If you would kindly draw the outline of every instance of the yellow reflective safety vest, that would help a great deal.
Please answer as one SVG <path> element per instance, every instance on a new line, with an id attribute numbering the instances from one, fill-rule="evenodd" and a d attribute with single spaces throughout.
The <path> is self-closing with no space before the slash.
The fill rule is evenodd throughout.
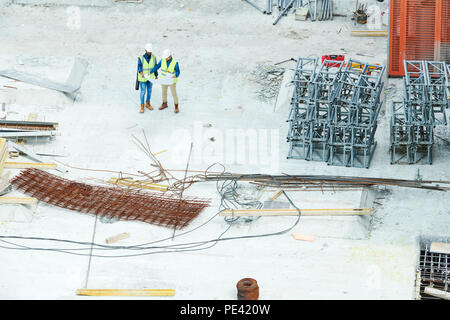
<path id="1" fill-rule="evenodd" d="M 144 75 L 149 74 L 149 75 L 151 79 L 155 79 L 155 75 L 154 73 L 150 74 L 150 70 L 156 65 L 156 60 L 153 54 L 152 54 L 148 63 L 143 54 L 140 58 L 143 68 L 143 73 Z M 138 76 L 138 81 L 141 82 L 145 82 L 149 81 L 145 78 L 139 73 Z"/>
<path id="2" fill-rule="evenodd" d="M 178 61 L 173 58 L 169 66 L 167 66 L 167 62 L 166 59 L 161 59 L 161 73 L 164 77 L 168 76 L 173 77 L 171 76 L 175 75 L 175 68 L 176 64 Z M 173 84 L 177 83 L 178 79 L 179 78 L 175 78 Z"/>

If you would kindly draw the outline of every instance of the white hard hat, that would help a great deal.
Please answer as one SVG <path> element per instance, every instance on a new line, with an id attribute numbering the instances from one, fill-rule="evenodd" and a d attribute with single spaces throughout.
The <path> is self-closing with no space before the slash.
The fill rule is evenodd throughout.
<path id="1" fill-rule="evenodd" d="M 148 52 L 152 52 L 152 45 L 153 44 L 149 43 L 145 45 L 145 50 Z"/>
<path id="2" fill-rule="evenodd" d="M 171 51 L 169 49 L 165 49 L 162 54 L 162 58 L 165 59 L 172 55 Z"/>

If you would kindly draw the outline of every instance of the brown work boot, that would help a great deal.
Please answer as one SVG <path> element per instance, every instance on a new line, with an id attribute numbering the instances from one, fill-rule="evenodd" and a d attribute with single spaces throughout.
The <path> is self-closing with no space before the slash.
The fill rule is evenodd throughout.
<path id="1" fill-rule="evenodd" d="M 168 107 L 168 106 L 167 102 L 163 102 L 161 106 L 160 105 L 159 110 L 162 110 Z"/>
<path id="2" fill-rule="evenodd" d="M 179 112 L 178 105 L 179 104 L 175 104 L 175 111 L 173 112 L 178 113 Z"/>
<path id="3" fill-rule="evenodd" d="M 140 113 L 144 113 L 144 104 L 141 104 Z"/>
<path id="4" fill-rule="evenodd" d="M 153 110 L 153 108 L 150 103 L 151 102 L 146 102 L 146 105 L 145 105 L 149 110 Z"/>

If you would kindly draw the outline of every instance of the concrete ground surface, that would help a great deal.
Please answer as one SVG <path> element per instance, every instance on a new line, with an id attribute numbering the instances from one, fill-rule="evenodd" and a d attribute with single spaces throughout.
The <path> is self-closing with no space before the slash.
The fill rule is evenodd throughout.
<path id="1" fill-rule="evenodd" d="M 214 162 L 223 163 L 229 172 L 249 173 L 342 175 L 413 179 L 419 174 L 425 179 L 450 180 L 450 145 L 442 139 L 436 139 L 433 165 L 389 165 L 389 126 L 391 101 L 402 99 L 402 79 L 385 79 L 385 100 L 376 135 L 377 147 L 369 169 L 328 166 L 324 163 L 287 159 L 287 118 L 291 91 L 286 86 L 277 100 L 260 101 L 255 92 L 260 88 L 250 74 L 260 64 L 272 64 L 291 58 L 340 53 L 361 61 L 385 64 L 387 59 L 387 37 L 350 37 L 349 30 L 357 28 L 348 17 L 337 17 L 332 21 L 296 21 L 291 13 L 273 27 L 274 14 L 265 16 L 241 0 L 154 1 L 146 0 L 141 4 L 113 3 L 107 6 L 49 6 L 8 3 L 0 7 L 0 67 L 11 67 L 41 74 L 53 80 L 65 81 L 71 57 L 80 57 L 88 62 L 89 66 L 80 91 L 73 96 L 0 77 L 0 99 L 7 104 L 7 119 L 25 119 L 29 113 L 37 113 L 38 120 L 59 122 L 59 135 L 51 141 L 36 142 L 28 138 L 26 146 L 34 151 L 65 155 L 56 159 L 68 166 L 64 178 L 100 184 L 118 173 L 152 172 L 151 160 L 133 143 L 133 135 L 142 140 L 144 131 L 153 153 L 167 150 L 157 156 L 166 169 L 178 169 L 180 179 L 186 166 L 190 142 L 195 144 L 189 168 L 203 171 Z M 186 252 L 162 252 L 131 257 L 102 258 L 104 251 L 94 250 L 90 261 L 88 245 L 74 255 L 50 251 L 0 249 L 0 299 L 90 299 L 74 294 L 80 288 L 176 289 L 176 296 L 151 299 L 236 299 L 236 282 L 245 277 L 257 279 L 260 289 L 260 299 L 415 299 L 415 274 L 420 236 L 446 238 L 450 232 L 450 197 L 444 192 L 391 187 L 380 193 L 375 213 L 369 224 L 356 217 L 332 218 L 301 217 L 294 229 L 281 235 L 219 242 L 209 249 Z M 40 202 L 32 216 L 13 212 L 13 206 L 0 206 L 0 234 L 66 239 L 91 243 L 95 226 L 95 242 L 105 244 L 105 238 L 123 232 L 132 235 L 118 244 L 125 246 L 146 243 L 172 236 L 173 230 L 138 222 L 103 223 L 88 215 L 58 208 Z M 181 73 L 177 88 L 181 113 L 174 114 L 170 91 L 168 109 L 139 112 L 139 92 L 134 90 L 137 59 L 147 42 L 152 42 L 157 59 L 169 47 L 180 64 Z M 231 227 L 225 236 L 234 237 L 278 232 L 293 226 L 297 217 L 263 217 L 250 223 L 241 222 Z M 220 200 L 214 182 L 196 184 L 185 191 L 186 195 L 211 198 L 213 203 L 193 221 L 186 231 L 200 226 L 218 212 Z M 216 217 L 198 230 L 160 244 L 168 245 L 215 239 L 230 226 L 221 217 Z M 227 143 L 231 129 L 245 129 L 249 140 L 255 134 L 259 144 L 244 145 L 245 161 L 233 159 L 240 152 L 230 148 Z M 358 206 L 361 194 L 336 192 L 312 198 L 329 205 Z M 26 240 L 10 240 L 26 247 L 81 248 L 74 245 Z M 313 207 L 313 200 L 300 192 L 289 192 L 299 207 L 306 203 Z M 314 242 L 295 241 L 291 233 L 310 233 L 317 237 Z M 161 104 L 161 88 L 154 85 L 151 103 L 155 108 Z M 143 254 L 151 251 L 115 250 L 114 255 Z M 450 141 L 449 127 L 442 127 L 436 134 Z M 293 61 L 279 65 L 288 69 L 294 68 Z M 18 170 L 4 169 L 14 175 Z"/>

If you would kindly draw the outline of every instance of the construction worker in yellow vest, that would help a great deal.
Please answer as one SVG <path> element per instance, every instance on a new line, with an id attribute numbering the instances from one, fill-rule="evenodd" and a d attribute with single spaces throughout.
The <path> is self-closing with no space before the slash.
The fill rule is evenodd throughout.
<path id="1" fill-rule="evenodd" d="M 151 73 L 155 72 L 160 68 L 160 79 L 163 78 L 167 80 L 168 77 L 174 80 L 171 84 L 162 84 L 162 104 L 159 108 L 160 111 L 168 107 L 167 100 L 167 92 L 169 87 L 173 97 L 175 108 L 175 113 L 179 113 L 179 107 L 177 94 L 176 89 L 176 85 L 180 74 L 180 70 L 178 62 L 176 59 L 172 58 L 171 50 L 167 49 L 163 51 L 162 58 L 158 64 L 150 71 Z"/>
<path id="2" fill-rule="evenodd" d="M 139 57 L 138 64 L 138 78 L 140 89 L 140 100 L 141 104 L 140 113 L 144 113 L 144 106 L 148 108 L 150 110 L 154 110 L 150 103 L 153 83 L 150 80 L 157 78 L 158 74 L 157 71 L 153 72 L 151 71 L 156 64 L 156 57 L 152 53 L 152 44 L 147 44 L 145 47 L 145 54 Z M 144 100 L 146 101 L 145 106 L 144 104 Z"/>

